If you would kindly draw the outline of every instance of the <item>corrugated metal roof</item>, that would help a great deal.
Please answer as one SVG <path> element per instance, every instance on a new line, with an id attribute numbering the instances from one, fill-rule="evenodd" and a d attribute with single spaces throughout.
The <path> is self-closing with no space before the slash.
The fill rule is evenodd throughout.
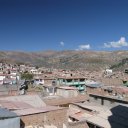
<path id="1" fill-rule="evenodd" d="M 15 113 L 3 108 L 0 108 L 0 118 L 4 119 L 2 118 L 9 118 L 15 117 L 19 116 Z"/>
<path id="2" fill-rule="evenodd" d="M 108 110 L 109 107 L 105 106 L 97 105 L 98 104 L 93 105 L 95 104 L 91 104 L 88 102 L 86 103 L 74 103 L 74 105 L 76 105 L 89 110 L 94 111 L 98 111 L 96 112 L 100 111 L 104 111 Z"/>
<path id="3" fill-rule="evenodd" d="M 102 85 L 98 83 L 96 84 L 86 84 L 86 83 L 84 84 L 88 87 L 97 88 L 102 86 Z"/>
<path id="4" fill-rule="evenodd" d="M 0 101 L 0 106 L 4 108 L 6 108 L 10 110 L 21 109 L 32 108 L 32 106 L 26 103 L 22 102 L 12 101 L 11 101 L 4 100 Z"/>
<path id="5" fill-rule="evenodd" d="M 91 105 L 90 103 L 86 104 L 87 105 L 80 103 L 82 104 L 75 104 L 83 107 L 88 107 L 90 109 L 94 109 L 99 113 L 93 114 L 89 114 L 85 112 L 84 114 L 82 113 L 77 113 L 73 115 L 70 116 L 78 120 L 80 120 L 86 119 L 86 121 L 97 126 L 99 126 L 105 128 L 127 128 L 128 126 L 128 121 L 127 123 L 128 115 L 128 107 L 123 105 L 117 105 L 111 108 L 107 108 L 107 106 L 105 109 L 105 106 L 101 106 Z"/>
<path id="6" fill-rule="evenodd" d="M 23 102 L 28 104 L 34 107 L 42 107 L 47 105 L 41 100 L 41 98 L 37 95 L 18 95 L 20 96 L 15 96 L 5 97 L 1 97 L 0 100 L 6 100 L 10 101 Z"/>
<path id="7" fill-rule="evenodd" d="M 57 106 L 58 105 L 62 105 L 72 103 L 76 103 L 85 101 L 89 99 L 89 97 L 85 95 L 78 95 L 78 96 L 70 98 L 65 98 L 53 99 L 55 98 L 51 99 L 44 99 L 44 102 L 48 105 L 53 105 Z"/>
<path id="8" fill-rule="evenodd" d="M 77 113 L 81 112 L 81 110 L 74 108 L 69 108 L 68 113 L 68 115 L 73 115 Z"/>
<path id="9" fill-rule="evenodd" d="M 48 107 L 36 108 L 31 108 L 19 110 L 12 111 L 14 112 L 18 115 L 22 116 L 25 115 L 30 115 L 38 113 L 45 113 L 51 111 L 63 109 L 66 109 L 64 108 L 61 107 L 61 108 L 53 106 L 46 106 Z"/>
<path id="10" fill-rule="evenodd" d="M 92 116 L 91 118 L 87 119 L 87 122 L 91 122 L 91 123 L 104 128 L 111 128 L 111 126 L 109 122 L 107 122 L 109 121 L 105 119 L 97 116 Z"/>
<path id="11" fill-rule="evenodd" d="M 79 121 L 85 120 L 93 116 L 93 115 L 86 113 L 85 113 L 79 112 L 81 113 L 77 113 L 69 116 Z"/>
<path id="12" fill-rule="evenodd" d="M 103 85 L 99 83 L 91 80 L 86 80 L 85 83 L 86 86 L 91 87 L 98 88 L 96 87 L 101 87 Z"/>

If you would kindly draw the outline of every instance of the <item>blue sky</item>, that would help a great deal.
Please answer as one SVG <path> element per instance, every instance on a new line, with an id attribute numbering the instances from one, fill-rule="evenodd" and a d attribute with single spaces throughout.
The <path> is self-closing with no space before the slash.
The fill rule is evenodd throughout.
<path id="1" fill-rule="evenodd" d="M 128 0 L 0 0 L 0 50 L 14 50 L 33 51 L 54 50 L 127 50 L 128 48 Z"/>

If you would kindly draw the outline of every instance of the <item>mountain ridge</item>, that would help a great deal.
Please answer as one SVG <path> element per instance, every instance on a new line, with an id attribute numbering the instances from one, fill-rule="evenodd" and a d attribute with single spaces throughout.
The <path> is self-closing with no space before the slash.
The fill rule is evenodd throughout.
<path id="1" fill-rule="evenodd" d="M 114 65 L 124 59 L 128 58 L 128 51 L 88 51 L 90 50 L 84 51 L 73 51 L 75 50 L 55 51 L 50 50 L 48 51 L 31 52 L 17 51 L 0 51 L 0 59 L 1 63 L 3 61 L 9 62 L 30 64 L 35 65 L 42 66 L 50 68 L 52 67 L 54 68 L 79 69 L 94 70 L 101 70 L 107 67 L 112 67 L 110 66 Z"/>

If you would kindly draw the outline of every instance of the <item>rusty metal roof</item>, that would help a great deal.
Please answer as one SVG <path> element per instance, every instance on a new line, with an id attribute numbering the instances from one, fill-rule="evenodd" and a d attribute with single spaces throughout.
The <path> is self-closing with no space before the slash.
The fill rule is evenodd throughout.
<path id="1" fill-rule="evenodd" d="M 86 107 L 86 106 L 89 108 L 91 109 L 95 109 L 98 113 L 92 114 L 90 114 L 85 111 L 84 113 L 82 110 L 79 114 L 79 112 L 72 115 L 70 115 L 70 117 L 75 118 L 77 120 L 85 120 L 89 123 L 93 124 L 100 127 L 109 128 L 113 128 L 111 127 L 118 128 L 123 128 L 128 127 L 128 121 L 127 123 L 128 115 L 128 108 L 127 106 L 122 104 L 123 105 L 117 105 L 113 107 L 109 108 L 105 107 L 107 108 L 104 109 L 105 106 L 95 106 L 94 104 L 94 106 L 89 103 L 85 106 L 85 105 L 84 103 L 83 105 L 81 104 L 77 104 L 75 105 L 79 105 L 83 107 Z M 79 109 L 81 110 L 81 108 Z"/>
<path id="2" fill-rule="evenodd" d="M 5 97 L 1 97 L 0 100 L 14 101 L 17 102 L 23 102 L 30 105 L 34 107 L 42 107 L 47 105 L 41 100 L 41 98 L 37 95 L 20 95 L 18 96 L 13 96 Z"/>
<path id="3" fill-rule="evenodd" d="M 12 101 L 2 100 L 0 101 L 0 105 L 2 108 L 6 108 L 10 110 L 14 110 L 21 109 L 32 108 L 32 106 L 24 102 Z"/>
<path id="4" fill-rule="evenodd" d="M 44 99 L 43 101 L 48 105 L 55 105 L 55 106 L 68 104 L 72 103 L 76 103 L 85 101 L 89 99 L 89 97 L 85 95 L 78 95 L 78 96 L 70 98 L 66 98 L 52 99 Z"/>
<path id="5" fill-rule="evenodd" d="M 72 115 L 69 116 L 79 121 L 88 119 L 89 118 L 93 116 L 93 115 L 87 113 L 82 112 L 76 113 Z"/>
<path id="6" fill-rule="evenodd" d="M 63 109 L 67 109 L 66 108 L 62 108 L 61 106 L 61 108 L 53 106 L 46 106 L 48 107 L 36 108 L 31 108 L 19 110 L 12 111 L 14 112 L 18 115 L 20 116 L 29 115 L 40 113 L 45 113 L 51 111 L 59 110 Z"/>

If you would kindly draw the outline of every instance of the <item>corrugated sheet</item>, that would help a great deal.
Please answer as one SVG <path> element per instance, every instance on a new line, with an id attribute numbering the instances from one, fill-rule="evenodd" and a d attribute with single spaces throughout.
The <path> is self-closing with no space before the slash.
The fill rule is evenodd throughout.
<path id="1" fill-rule="evenodd" d="M 87 113 L 86 114 L 81 112 L 82 113 L 77 113 L 69 116 L 79 121 L 85 120 L 91 117 L 92 117 L 92 115 Z"/>
<path id="2" fill-rule="evenodd" d="M 85 83 L 86 86 L 91 87 L 98 88 L 96 87 L 100 87 L 103 86 L 99 83 L 94 81 L 89 80 L 88 79 Z"/>
<path id="3" fill-rule="evenodd" d="M 18 115 L 22 116 L 23 115 L 29 115 L 39 113 L 45 113 L 51 111 L 63 109 L 65 108 L 60 107 L 62 108 L 60 108 L 53 106 L 48 106 L 46 107 L 36 109 L 38 108 L 32 108 L 19 110 L 12 111 L 14 112 Z"/>
<path id="4" fill-rule="evenodd" d="M 72 103 L 76 103 L 86 101 L 90 98 L 89 97 L 85 95 L 79 95 L 77 96 L 74 98 L 75 97 L 69 98 L 65 98 L 53 99 L 55 98 L 51 99 L 46 99 L 45 97 L 44 102 L 48 105 L 56 105 L 54 106 L 68 104 Z"/>
<path id="5" fill-rule="evenodd" d="M 108 108 L 104 106 L 99 106 L 89 104 L 91 103 L 86 104 L 78 103 L 75 105 L 79 105 L 81 108 L 82 106 L 84 111 L 84 108 L 88 108 L 94 110 L 96 110 L 98 113 L 89 114 L 85 112 L 83 113 L 85 114 L 81 113 L 77 113 L 73 115 L 71 115 L 71 117 L 77 119 L 77 120 L 81 120 L 85 119 L 88 122 L 92 124 L 96 124 L 94 125 L 99 126 L 105 128 L 127 128 L 128 126 L 128 120 L 127 122 L 128 116 L 128 107 L 123 105 L 117 105 L 111 108 Z"/>
<path id="6" fill-rule="evenodd" d="M 68 115 L 73 115 L 77 113 L 80 113 L 81 111 L 81 110 L 74 108 L 72 108 L 68 110 Z"/>
<path id="7" fill-rule="evenodd" d="M 23 102 L 28 104 L 34 107 L 42 107 L 47 105 L 41 100 L 41 98 L 37 95 L 18 95 L 20 96 L 16 96 L 4 97 L 0 98 L 0 100 L 6 100 L 10 101 Z"/>
<path id="8" fill-rule="evenodd" d="M 88 102 L 86 103 L 74 103 L 74 105 L 76 105 L 84 109 L 89 109 L 87 110 L 96 111 L 94 112 L 99 111 L 104 111 L 108 110 L 109 107 L 105 106 L 98 105 L 94 103 L 95 104 L 92 104 Z"/>
<path id="9" fill-rule="evenodd" d="M 6 108 L 10 110 L 21 109 L 32 108 L 32 106 L 24 102 L 13 101 L 1 100 L 0 102 L 0 106 L 4 108 Z"/>

